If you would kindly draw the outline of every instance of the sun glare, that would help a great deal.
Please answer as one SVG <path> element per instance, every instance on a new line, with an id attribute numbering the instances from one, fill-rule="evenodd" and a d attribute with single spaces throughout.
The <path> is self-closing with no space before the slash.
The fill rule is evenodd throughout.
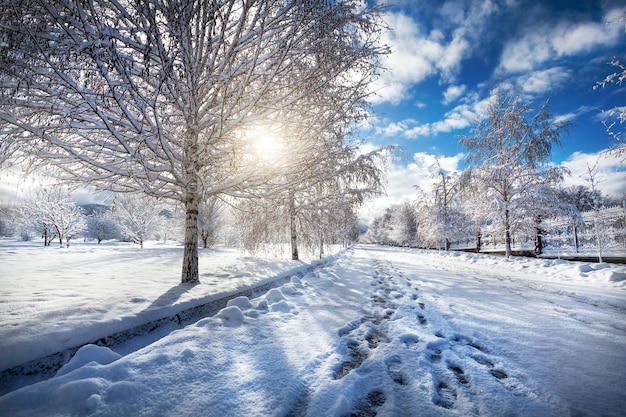
<path id="1" fill-rule="evenodd" d="M 280 136 L 275 128 L 270 127 L 268 128 L 256 128 L 249 133 L 249 137 L 254 151 L 259 158 L 267 162 L 278 162 L 285 157 L 285 148 Z"/>

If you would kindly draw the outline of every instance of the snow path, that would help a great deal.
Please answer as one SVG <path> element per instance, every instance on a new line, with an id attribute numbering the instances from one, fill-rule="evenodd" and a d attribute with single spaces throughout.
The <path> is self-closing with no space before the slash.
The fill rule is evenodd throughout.
<path id="1" fill-rule="evenodd" d="M 237 299 L 213 318 L 204 319 L 105 366 L 92 362 L 73 371 L 0 397 L 0 415 L 150 415 L 399 416 L 558 415 L 621 416 L 626 408 L 626 302 L 623 283 L 597 279 L 605 273 L 586 264 L 533 260 L 507 261 L 499 257 L 403 250 L 372 246 L 360 246 L 342 253 L 336 260 L 255 299 Z M 607 267 L 611 274 L 624 274 L 624 267 Z M 577 275 L 573 273 L 579 267 L 588 271 Z"/>

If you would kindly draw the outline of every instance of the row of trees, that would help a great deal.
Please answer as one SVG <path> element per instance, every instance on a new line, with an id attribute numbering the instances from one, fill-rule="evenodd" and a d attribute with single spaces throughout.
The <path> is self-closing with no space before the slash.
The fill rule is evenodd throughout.
<path id="1" fill-rule="evenodd" d="M 359 201 L 365 194 L 378 191 L 380 174 L 375 155 L 358 155 L 353 137 L 355 124 L 367 116 L 368 85 L 377 75 L 380 56 L 388 50 L 377 42 L 382 26 L 381 9 L 357 0 L 225 0 L 139 1 L 7 0 L 0 7 L 0 103 L 1 161 L 24 161 L 31 167 L 47 169 L 63 181 L 85 184 L 120 194 L 140 193 L 184 207 L 185 245 L 181 282 L 198 281 L 199 218 L 202 205 L 216 198 L 229 202 L 233 199 L 256 200 L 260 207 L 278 207 L 284 212 L 293 242 L 297 240 L 297 226 L 313 220 L 311 206 L 321 218 L 330 210 Z M 282 147 L 281 157 L 269 160 L 256 149 L 255 141 L 270 131 Z M 297 258 L 297 247 L 294 243 L 293 257 Z"/>
<path id="2" fill-rule="evenodd" d="M 601 210 L 603 203 L 598 186 L 597 167 L 589 167 L 587 179 L 588 187 L 576 187 L 565 191 L 559 186 L 567 172 L 564 168 L 552 166 L 550 162 L 552 147 L 560 145 L 560 138 L 567 126 L 554 120 L 544 104 L 537 112 L 533 112 L 529 104 L 523 104 L 519 95 L 500 87 L 489 102 L 483 118 L 478 122 L 472 136 L 464 136 L 460 139 L 467 153 L 468 168 L 462 172 L 446 173 L 437 162 L 433 168 L 433 181 L 431 190 L 418 189 L 415 203 L 405 203 L 389 208 L 386 214 L 374 220 L 368 232 L 368 239 L 377 243 L 416 246 L 450 248 L 452 242 L 475 240 L 475 250 L 480 251 L 485 232 L 504 243 L 506 255 L 511 256 L 513 240 L 521 241 L 534 240 L 536 255 L 542 254 L 543 249 L 544 223 L 557 217 L 568 219 L 571 227 L 581 227 L 584 223 L 580 214 L 583 210 Z"/>
<path id="3" fill-rule="evenodd" d="M 240 247 L 253 254 L 262 249 L 275 250 L 290 241 L 292 258 L 297 259 L 299 248 L 304 248 L 310 256 L 315 252 L 322 258 L 326 246 L 341 241 L 345 243 L 355 241 L 359 238 L 358 220 L 355 211 L 356 204 L 367 194 L 364 190 L 328 190 L 325 195 L 322 184 L 317 184 L 315 199 L 310 194 L 289 192 L 285 197 L 223 200 L 213 197 L 200 204 L 198 218 L 199 242 L 206 249 L 219 242 Z M 69 246 L 71 238 L 95 239 L 99 243 L 104 240 L 116 240 L 133 241 L 142 247 L 146 240 L 151 239 L 179 241 L 183 239 L 182 216 L 183 210 L 178 206 L 141 194 L 126 194 L 116 195 L 109 206 L 92 204 L 79 207 L 72 201 L 70 192 L 66 187 L 50 186 L 40 188 L 19 206 L 0 208 L 0 236 L 20 236 L 27 240 L 40 235 L 45 246 L 49 246 L 53 240 L 58 240 L 60 246 Z"/>
<path id="4" fill-rule="evenodd" d="M 25 240 L 29 240 L 34 236 L 41 236 L 44 246 L 50 246 L 53 241 L 58 240 L 60 247 L 69 246 L 71 239 L 79 237 L 100 241 L 113 239 L 133 241 L 142 247 L 145 240 L 152 238 L 157 234 L 165 235 L 170 227 L 170 221 L 172 214 L 164 205 L 149 201 L 145 197 L 126 195 L 109 208 L 102 205 L 88 205 L 79 207 L 72 201 L 70 192 L 66 187 L 56 186 L 38 188 L 32 196 L 16 207 L 5 207 L 0 210 L 0 236 L 20 236 Z"/>

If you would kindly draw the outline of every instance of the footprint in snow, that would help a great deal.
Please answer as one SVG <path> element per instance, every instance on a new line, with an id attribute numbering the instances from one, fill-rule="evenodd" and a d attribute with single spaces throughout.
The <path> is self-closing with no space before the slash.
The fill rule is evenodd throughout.
<path id="1" fill-rule="evenodd" d="M 387 372 L 389 376 L 396 384 L 403 385 L 408 385 L 409 379 L 401 370 L 402 363 L 402 359 L 399 355 L 395 355 L 385 360 L 385 364 L 387 368 Z"/>
<path id="2" fill-rule="evenodd" d="M 365 339 L 368 343 L 369 349 L 374 349 L 378 347 L 382 343 L 388 341 L 384 333 L 378 328 L 374 328 L 366 335 Z"/>
<path id="3" fill-rule="evenodd" d="M 355 408 L 354 412 L 348 415 L 350 417 L 375 417 L 377 413 L 376 409 L 381 406 L 386 402 L 386 396 L 383 391 L 375 390 L 367 394 L 367 396 L 360 401 Z"/>
<path id="4" fill-rule="evenodd" d="M 415 349 L 416 345 L 419 343 L 419 339 L 417 335 L 413 334 L 406 334 L 401 336 L 400 335 L 400 340 L 407 348 L 411 349 Z"/>
<path id="5" fill-rule="evenodd" d="M 354 369 L 358 368 L 365 360 L 369 355 L 366 350 L 361 349 L 360 344 L 355 340 L 349 340 L 347 343 L 347 347 L 349 351 L 347 359 L 342 362 L 339 366 L 337 366 L 334 372 L 333 378 L 337 380 L 341 379 L 350 373 Z"/>
<path id="6" fill-rule="evenodd" d="M 448 364 L 448 369 L 453 372 L 453 373 L 460 384 L 467 385 L 469 384 L 469 380 L 462 368 L 456 365 L 450 364 Z"/>
<path id="7" fill-rule="evenodd" d="M 455 389 L 451 387 L 444 381 L 437 381 L 435 388 L 435 392 L 431 401 L 436 405 L 443 408 L 450 409 L 454 408 L 455 403 L 457 399 L 457 393 Z"/>

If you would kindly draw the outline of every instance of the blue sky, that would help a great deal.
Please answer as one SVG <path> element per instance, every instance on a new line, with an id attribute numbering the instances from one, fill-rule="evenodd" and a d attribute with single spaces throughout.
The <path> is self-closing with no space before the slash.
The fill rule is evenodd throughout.
<path id="1" fill-rule="evenodd" d="M 386 205 L 415 195 L 413 185 L 429 186 L 428 168 L 437 156 L 448 171 L 463 169 L 463 151 L 457 136 L 471 133 L 473 122 L 480 114 L 480 109 L 498 84 L 504 83 L 520 92 L 525 100 L 536 108 L 549 98 L 549 110 L 557 119 L 570 121 L 574 124 L 562 138 L 562 148 L 554 149 L 553 163 L 566 165 L 573 172 L 565 184 L 584 183 L 582 176 L 587 165 L 599 161 L 602 181 L 600 187 L 605 193 L 620 194 L 626 192 L 626 174 L 615 158 L 605 157 L 600 153 L 614 144 L 601 122 L 604 109 L 626 105 L 626 85 L 593 89 L 597 82 L 615 70 L 607 64 L 613 57 L 626 61 L 626 22 L 607 24 L 611 19 L 626 15 L 626 6 L 620 1 L 569 1 L 487 0 L 483 1 L 461 0 L 395 0 L 384 17 L 391 30 L 383 35 L 383 40 L 393 51 L 382 63 L 387 69 L 376 84 L 377 97 L 373 106 L 377 116 L 364 131 L 365 141 L 373 145 L 396 144 L 403 149 L 399 159 L 390 168 L 387 198 L 377 200 L 375 211 L 379 211 Z"/>

